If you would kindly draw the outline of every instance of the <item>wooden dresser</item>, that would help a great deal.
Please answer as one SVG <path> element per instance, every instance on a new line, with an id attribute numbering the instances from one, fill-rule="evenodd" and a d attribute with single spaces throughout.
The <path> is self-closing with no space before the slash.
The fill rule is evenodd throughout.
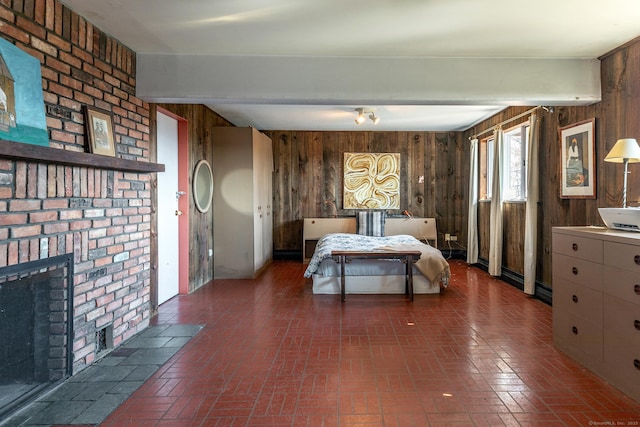
<path id="1" fill-rule="evenodd" d="M 553 254 L 553 340 L 557 347 L 640 403 L 640 233 L 610 230 L 603 227 L 554 227 L 552 236 Z"/>

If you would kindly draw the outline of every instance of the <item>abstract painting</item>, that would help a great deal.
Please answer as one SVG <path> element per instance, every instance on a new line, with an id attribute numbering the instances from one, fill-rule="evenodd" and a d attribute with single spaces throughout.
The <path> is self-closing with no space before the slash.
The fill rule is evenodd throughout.
<path id="1" fill-rule="evenodd" d="M 400 209 L 400 153 L 344 153 L 344 190 L 343 199 L 344 209 Z"/>

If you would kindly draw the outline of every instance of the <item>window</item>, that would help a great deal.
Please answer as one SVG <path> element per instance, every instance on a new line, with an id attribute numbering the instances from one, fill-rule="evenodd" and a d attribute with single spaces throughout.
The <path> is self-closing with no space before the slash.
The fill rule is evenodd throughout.
<path id="1" fill-rule="evenodd" d="M 526 161 L 529 131 L 528 123 L 509 129 L 503 133 L 503 138 L 502 157 L 503 165 L 502 188 L 503 200 L 508 201 L 522 201 L 526 200 Z M 480 177 L 479 182 L 481 199 L 487 200 L 491 200 L 491 183 L 494 165 L 494 149 L 495 139 L 491 137 L 481 141 L 480 150 Z"/>
<path id="2" fill-rule="evenodd" d="M 480 200 L 491 200 L 491 183 L 493 172 L 494 146 L 495 141 L 493 137 L 481 140 L 479 153 L 480 169 L 480 177 L 479 182 L 480 188 L 479 190 Z"/>

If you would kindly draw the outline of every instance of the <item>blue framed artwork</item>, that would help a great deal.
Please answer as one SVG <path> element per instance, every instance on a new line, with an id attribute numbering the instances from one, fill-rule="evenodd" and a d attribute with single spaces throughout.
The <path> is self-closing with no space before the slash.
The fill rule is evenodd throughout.
<path id="1" fill-rule="evenodd" d="M 44 146 L 49 146 L 49 138 L 47 129 L 44 102 L 42 92 L 42 81 L 40 67 L 40 61 L 0 37 L 0 139 Z"/>

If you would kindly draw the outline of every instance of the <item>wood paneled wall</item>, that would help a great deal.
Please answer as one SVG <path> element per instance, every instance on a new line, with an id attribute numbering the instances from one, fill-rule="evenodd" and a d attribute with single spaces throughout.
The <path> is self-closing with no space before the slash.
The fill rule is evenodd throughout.
<path id="1" fill-rule="evenodd" d="M 438 221 L 439 241 L 442 247 L 444 232 L 459 236 L 453 249 L 466 249 L 469 158 L 469 137 L 521 113 L 531 107 L 511 107 L 465 132 L 330 132 L 278 130 L 265 132 L 273 141 L 274 163 L 274 251 L 301 252 L 302 218 L 353 215 L 353 211 L 342 209 L 343 154 L 347 152 L 401 152 L 401 208 L 391 214 L 401 214 L 405 209 L 417 216 L 435 217 Z M 619 137 L 640 137 L 640 43 L 635 40 L 602 57 L 602 101 L 587 107 L 556 107 L 553 113 L 537 110 L 541 119 L 539 148 L 540 158 L 539 230 L 537 280 L 551 286 L 551 230 L 552 226 L 601 224 L 596 208 L 603 206 L 620 206 L 622 197 L 622 165 L 603 162 L 603 158 Z M 596 118 L 596 199 L 559 199 L 559 127 L 589 119 Z M 212 126 L 230 124 L 203 106 L 161 105 L 166 109 L 189 120 L 190 149 L 192 170 L 197 158 L 210 158 L 210 130 Z M 523 272 L 524 203 L 505 204 L 504 229 L 505 233 L 503 263 L 506 268 L 518 273 Z M 489 203 L 481 203 L 479 209 L 480 256 L 488 259 Z M 204 271 L 201 256 L 195 249 L 191 255 L 191 288 L 195 289 L 210 279 Z M 628 201 L 633 206 L 640 204 L 640 166 L 630 165 Z M 192 214 L 191 232 L 197 236 L 210 235 L 211 221 L 206 217 Z M 523 122 L 525 118 L 509 123 L 505 128 Z M 424 176 L 424 182 L 419 182 L 419 176 Z"/>
<path id="2" fill-rule="evenodd" d="M 444 232 L 461 236 L 466 227 L 468 151 L 460 132 L 445 133 L 431 132 L 339 132 L 283 131 L 264 132 L 273 140 L 274 158 L 274 251 L 302 251 L 302 220 L 306 217 L 325 217 L 354 215 L 355 211 L 342 209 L 343 183 L 343 157 L 345 152 L 396 152 L 401 154 L 401 208 L 388 213 L 401 215 L 405 209 L 417 216 L 437 217 L 440 243 Z M 419 183 L 421 176 L 425 178 Z"/>
<path id="3" fill-rule="evenodd" d="M 403 161 L 402 184 L 402 208 L 421 216 L 437 217 L 441 244 L 444 232 L 458 235 L 458 241 L 454 248 L 467 248 L 467 215 L 469 156 L 469 137 L 526 111 L 531 107 L 511 107 L 465 132 L 440 133 L 430 132 L 321 132 L 283 131 L 266 132 L 273 138 L 275 162 L 274 185 L 274 250 L 301 250 L 301 218 L 315 216 L 352 215 L 353 212 L 341 210 L 342 174 L 342 153 L 351 151 L 378 152 L 401 152 Z M 540 188 L 538 214 L 537 280 L 551 287 L 551 227 L 567 225 L 602 225 L 596 209 L 603 206 L 622 206 L 622 165 L 603 162 L 604 158 L 618 138 L 631 137 L 640 139 L 640 69 L 640 40 L 635 40 L 601 57 L 602 79 L 602 101 L 592 105 L 576 107 L 555 107 L 553 114 L 540 109 L 536 112 L 541 119 L 539 148 L 540 162 Z M 559 194 L 559 166 L 560 151 L 559 128 L 591 118 L 596 118 L 595 142 L 597 199 L 560 199 Z M 518 273 L 523 273 L 524 218 L 525 206 L 522 202 L 505 204 L 503 267 Z M 480 256 L 488 259 L 489 203 L 481 203 L 479 209 Z M 632 206 L 640 205 L 640 166 L 630 165 L 628 200 Z M 524 122 L 524 118 L 510 122 L 505 128 Z M 420 175 L 426 177 L 423 184 L 417 183 Z M 328 202 L 336 201 L 337 210 Z"/>
<path id="4" fill-rule="evenodd" d="M 602 101 L 589 106 L 575 107 L 556 107 L 552 114 L 539 109 L 537 114 L 542 118 L 540 132 L 540 183 L 538 232 L 537 280 L 551 286 L 551 230 L 554 226 L 577 225 L 603 225 L 596 209 L 600 207 L 622 206 L 622 192 L 623 170 L 621 164 L 605 163 L 603 159 L 618 139 L 627 137 L 640 139 L 640 40 L 635 40 L 601 57 Z M 560 147 L 559 128 L 595 117 L 596 199 L 561 199 L 559 195 Z M 523 272 L 524 204 L 507 204 L 505 208 L 504 223 L 505 238 L 504 242 L 503 263 L 506 268 L 519 273 Z M 479 210 L 480 256 L 488 259 L 489 203 L 481 203 Z M 628 179 L 628 203 L 632 206 L 640 206 L 640 166 L 631 164 Z M 527 109 L 522 107 L 510 108 L 465 132 L 465 139 Z"/>

